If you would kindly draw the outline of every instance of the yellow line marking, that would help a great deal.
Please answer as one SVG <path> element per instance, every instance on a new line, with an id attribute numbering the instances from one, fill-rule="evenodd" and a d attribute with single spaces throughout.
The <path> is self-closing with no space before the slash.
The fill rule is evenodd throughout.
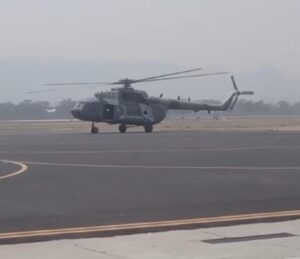
<path id="1" fill-rule="evenodd" d="M 101 226 L 81 227 L 70 228 L 52 229 L 41 230 L 25 231 L 18 232 L 0 233 L 0 240 L 7 239 L 23 238 L 38 237 L 53 236 L 71 234 L 77 234 L 100 233 L 127 230 L 143 230 L 157 228 L 175 227 L 178 226 L 178 227 L 201 224 L 219 223 L 238 222 L 262 219 L 269 219 L 289 217 L 300 217 L 300 210 L 296 210 L 292 211 L 283 211 L 262 213 L 246 214 L 226 216 L 213 217 L 179 220 L 159 221 L 155 222 L 151 222 L 133 223 L 127 224 L 105 225 Z"/>
<path id="2" fill-rule="evenodd" d="M 2 160 L 0 160 L 0 162 L 8 163 L 13 164 L 20 166 L 20 169 L 18 171 L 8 174 L 9 175 L 0 176 L 0 180 L 12 177 L 23 173 L 27 171 L 28 167 L 26 164 L 16 161 Z"/>
<path id="3" fill-rule="evenodd" d="M 22 163 L 30 164 L 35 165 L 56 166 L 77 167 L 103 168 L 114 168 L 147 169 L 203 169 L 226 170 L 293 170 L 295 171 L 300 170 L 300 166 L 288 167 L 261 166 L 257 167 L 258 166 L 167 166 L 145 165 L 108 165 L 98 164 L 100 165 L 94 164 L 81 164 L 59 163 L 39 162 L 29 161 L 22 161 Z"/>

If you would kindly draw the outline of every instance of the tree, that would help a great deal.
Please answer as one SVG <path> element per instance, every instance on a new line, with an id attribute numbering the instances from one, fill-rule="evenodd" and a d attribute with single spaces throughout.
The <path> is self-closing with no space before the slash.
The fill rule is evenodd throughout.
<path id="1" fill-rule="evenodd" d="M 72 118 L 72 116 L 70 112 L 73 107 L 74 107 L 76 103 L 77 102 L 70 99 L 65 99 L 63 100 L 57 104 L 55 106 L 56 112 L 52 115 L 56 115 L 59 118 Z"/>

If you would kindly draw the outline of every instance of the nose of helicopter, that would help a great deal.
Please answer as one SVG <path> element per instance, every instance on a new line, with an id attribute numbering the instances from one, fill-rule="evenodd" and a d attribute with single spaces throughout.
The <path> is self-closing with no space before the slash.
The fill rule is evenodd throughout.
<path id="1" fill-rule="evenodd" d="M 71 111 L 71 115 L 72 114 L 74 118 L 78 119 L 78 118 L 80 115 L 80 110 L 78 109 L 73 108 Z"/>
<path id="2" fill-rule="evenodd" d="M 74 118 L 79 119 L 80 119 L 82 114 L 82 110 L 83 104 L 81 103 L 77 103 L 71 110 L 71 114 L 72 114 Z"/>
<path id="3" fill-rule="evenodd" d="M 73 108 L 71 111 L 71 115 L 72 114 L 74 118 L 79 119 L 80 118 L 81 110 L 77 108 Z"/>

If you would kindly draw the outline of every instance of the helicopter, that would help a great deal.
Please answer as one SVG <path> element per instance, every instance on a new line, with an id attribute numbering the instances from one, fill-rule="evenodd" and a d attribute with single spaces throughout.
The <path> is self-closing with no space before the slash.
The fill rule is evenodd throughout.
<path id="1" fill-rule="evenodd" d="M 151 97 L 144 91 L 133 88 L 132 84 L 170 80 L 226 74 L 229 72 L 206 73 L 187 75 L 179 75 L 198 71 L 203 69 L 201 68 L 187 70 L 139 79 L 121 79 L 115 82 L 109 83 L 65 83 L 45 84 L 49 86 L 68 85 L 96 85 L 100 84 L 113 85 L 121 85 L 121 87 L 112 88 L 108 91 L 97 92 L 94 94 L 95 98 L 91 100 L 83 101 L 79 101 L 71 111 L 71 113 L 75 119 L 92 122 L 90 132 L 93 134 L 99 134 L 99 129 L 95 123 L 104 122 L 110 124 L 119 124 L 119 133 L 125 133 L 129 127 L 136 126 L 143 126 L 146 133 L 151 133 L 154 125 L 159 123 L 166 118 L 168 110 L 191 110 L 195 112 L 202 110 L 208 111 L 209 114 L 212 111 L 221 111 L 232 110 L 237 102 L 240 95 L 253 95 L 254 91 L 239 91 L 233 75 L 231 75 L 231 80 L 235 91 L 230 96 L 222 105 L 214 105 L 192 102 L 190 98 L 182 101 L 179 95 L 177 99 L 169 99 L 163 98 L 163 93 L 158 97 Z"/>

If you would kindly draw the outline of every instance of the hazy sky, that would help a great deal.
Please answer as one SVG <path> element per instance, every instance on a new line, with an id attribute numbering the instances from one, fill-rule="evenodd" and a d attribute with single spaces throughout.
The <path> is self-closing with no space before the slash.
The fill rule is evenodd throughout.
<path id="1" fill-rule="evenodd" d="M 95 80 L 99 81 L 117 79 L 124 76 L 132 76 L 141 77 L 158 73 L 170 72 L 174 69 L 181 69 L 197 67 L 207 67 L 209 71 L 222 70 L 234 72 L 243 84 L 242 88 L 252 86 L 257 93 L 256 98 L 271 101 L 285 99 L 293 101 L 300 100 L 300 0 L 120 0 L 0 0 L 0 70 L 0 82 L 1 96 L 0 101 L 19 100 L 26 97 L 24 94 L 27 90 L 41 88 L 41 83 L 53 81 Z M 220 98 L 219 90 L 227 94 L 231 89 L 227 86 L 214 91 L 203 89 L 205 97 Z M 90 95 L 95 89 L 84 92 L 81 90 L 79 94 L 71 93 L 71 97 Z M 176 88 L 168 87 L 167 93 L 177 95 Z M 198 89 L 190 90 L 200 98 L 202 92 Z M 216 85 L 222 79 L 211 79 Z M 228 86 L 228 78 L 223 79 Z M 210 82 L 205 78 L 204 83 Z M 160 89 L 153 92 L 157 94 Z"/>

